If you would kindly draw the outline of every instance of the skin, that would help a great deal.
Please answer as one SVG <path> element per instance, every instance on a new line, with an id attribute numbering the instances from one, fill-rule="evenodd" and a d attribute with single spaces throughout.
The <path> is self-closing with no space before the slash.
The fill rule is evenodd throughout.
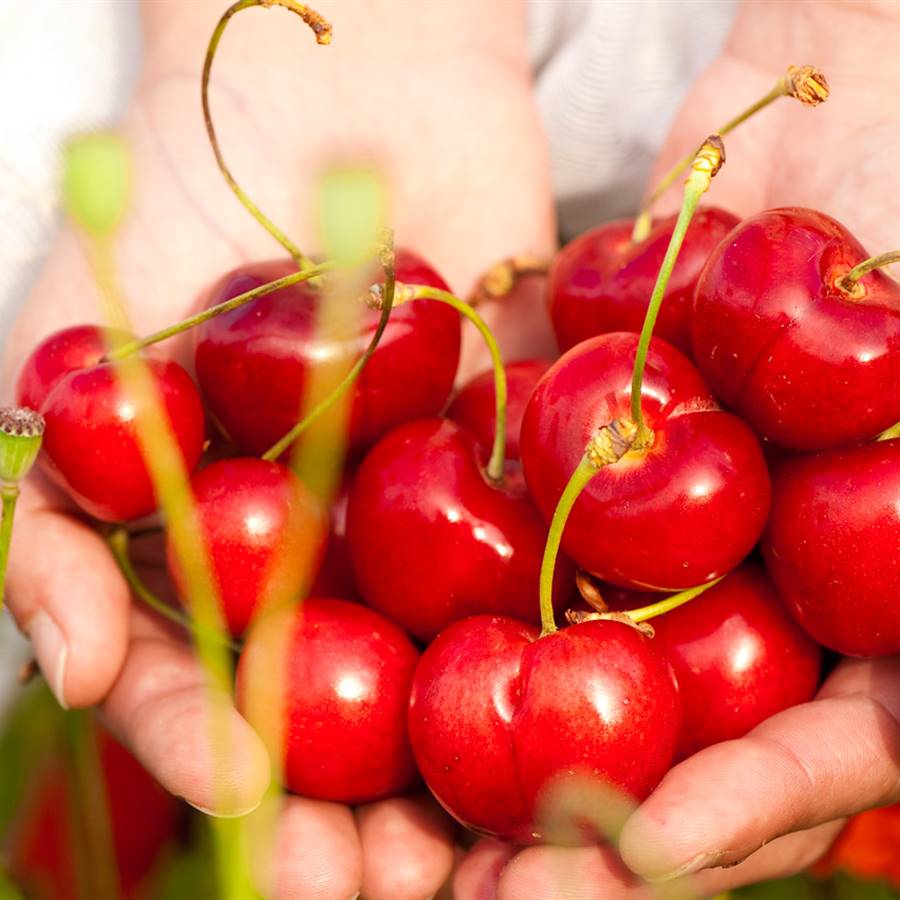
<path id="1" fill-rule="evenodd" d="M 546 155 L 529 89 L 522 8 L 503 3 L 435 4 L 362 4 L 336 3 L 335 44 L 324 50 L 285 23 L 279 11 L 245 13 L 226 35 L 215 72 L 214 111 L 226 154 L 253 197 L 306 248 L 313 251 L 310 184 L 323 148 L 366 149 L 385 160 L 393 179 L 393 222 L 460 292 L 490 263 L 516 252 L 548 253 L 554 232 Z M 900 799 L 900 661 L 847 661 L 836 669 L 814 703 L 780 713 L 744 739 L 712 747 L 675 768 L 626 825 L 620 841 L 625 863 L 643 876 L 657 877 L 694 866 L 698 890 L 709 893 L 795 871 L 822 854 L 849 813 Z M 745 6 L 719 60 L 694 89 L 661 157 L 660 172 L 743 102 L 764 93 L 787 62 L 814 62 L 828 71 L 835 93 L 827 106 L 813 114 L 780 103 L 729 140 L 729 163 L 715 181 L 715 202 L 740 214 L 793 203 L 822 208 L 847 225 L 872 252 L 896 246 L 891 228 L 900 122 L 896 115 L 900 66 L 895 53 L 896 5 L 871 2 L 822 3 L 811 17 L 804 3 L 756 3 Z M 58 697 L 69 705 L 99 704 L 107 722 L 169 790 L 204 808 L 227 789 L 226 813 L 255 807 L 270 776 L 260 740 L 236 712 L 232 714 L 231 763 L 214 773 L 202 712 L 211 699 L 193 655 L 178 635 L 133 605 L 105 547 L 57 492 L 33 478 L 19 503 L 8 583 L 10 607 L 20 627 L 34 638 L 37 656 Z M 230 196 L 213 167 L 198 111 L 197 87 L 203 48 L 214 23 L 215 7 L 197 2 L 144 6 L 146 49 L 142 78 L 125 129 L 135 153 L 136 193 L 132 214 L 116 250 L 138 331 L 146 332 L 177 319 L 215 278 L 244 261 L 269 257 L 277 248 Z M 449 828 L 423 800 L 391 800 L 362 810 L 290 797 L 281 813 L 274 896 L 425 898 L 445 880 L 452 864 Z M 649 894 L 605 849 L 512 848 L 482 841 L 460 864 L 455 883 L 459 898 L 638 898 Z M 97 302 L 92 280 L 75 236 L 64 233 L 11 336 L 2 380 L 8 392 L 24 353 L 50 331 L 84 319 Z M 500 337 L 524 356 L 515 331 L 501 328 Z M 674 191 L 659 211 L 676 206 Z"/>

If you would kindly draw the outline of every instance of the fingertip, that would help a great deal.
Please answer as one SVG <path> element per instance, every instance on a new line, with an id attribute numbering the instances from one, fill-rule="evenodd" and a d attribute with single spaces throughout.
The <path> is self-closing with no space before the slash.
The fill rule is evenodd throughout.
<path id="1" fill-rule="evenodd" d="M 283 802 L 272 852 L 265 868 L 270 874 L 267 880 L 272 890 L 263 892 L 274 900 L 348 900 L 358 895 L 362 882 L 362 853 L 352 811 L 344 805 L 287 795 Z"/>
<path id="2" fill-rule="evenodd" d="M 356 812 L 363 863 L 362 893 L 366 900 L 421 900 L 436 893 L 449 876 L 454 863 L 453 826 L 446 814 L 427 796 L 399 797 L 362 806 Z"/>
<path id="3" fill-rule="evenodd" d="M 511 859 L 502 871 L 496 895 L 497 900 L 623 900 L 632 895 L 634 880 L 624 873 L 611 848 L 598 846 L 570 848 L 541 846 L 526 848 Z"/>

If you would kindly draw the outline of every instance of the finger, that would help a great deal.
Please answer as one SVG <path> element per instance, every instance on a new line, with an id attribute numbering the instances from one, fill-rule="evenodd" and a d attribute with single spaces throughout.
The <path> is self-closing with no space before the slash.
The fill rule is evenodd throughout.
<path id="1" fill-rule="evenodd" d="M 244 814 L 258 805 L 270 781 L 270 762 L 260 739 L 233 707 L 229 697 L 210 687 L 203 669 L 188 644 L 174 637 L 169 627 L 154 622 L 151 613 L 135 608 L 132 618 L 132 634 L 124 667 L 101 710 L 110 729 L 128 744 L 142 763 L 168 791 L 208 814 L 227 816 Z"/>
<path id="2" fill-rule="evenodd" d="M 495 900 L 499 881 L 504 868 L 517 851 L 516 847 L 507 843 L 492 839 L 481 839 L 460 862 L 455 873 L 453 883 L 454 896 L 460 900 Z"/>
<path id="3" fill-rule="evenodd" d="M 435 894 L 449 876 L 454 862 L 453 825 L 436 803 L 427 796 L 395 798 L 359 807 L 356 812 L 363 862 L 362 895 L 367 900 L 422 900 Z"/>
<path id="4" fill-rule="evenodd" d="M 277 827 L 277 833 L 269 862 L 272 890 L 262 892 L 274 900 L 348 900 L 359 893 L 362 877 L 362 854 L 352 811 L 344 805 L 285 795 Z"/>
<path id="5" fill-rule="evenodd" d="M 40 478 L 26 481 L 17 506 L 9 560 L 7 601 L 11 612 L 21 630 L 31 639 L 35 656 L 54 695 L 63 707 L 94 705 L 108 693 L 123 664 L 128 641 L 128 613 L 130 605 L 129 592 L 102 538 L 86 523 L 56 508 L 57 492 Z"/>
<path id="6" fill-rule="evenodd" d="M 657 879 L 742 860 L 765 843 L 781 836 L 900 799 L 900 658 L 848 662 L 841 665 L 829 679 L 816 701 L 790 709 L 762 723 L 748 737 L 710 747 L 676 767 L 626 824 L 621 837 L 621 855 L 632 870 L 646 877 Z"/>

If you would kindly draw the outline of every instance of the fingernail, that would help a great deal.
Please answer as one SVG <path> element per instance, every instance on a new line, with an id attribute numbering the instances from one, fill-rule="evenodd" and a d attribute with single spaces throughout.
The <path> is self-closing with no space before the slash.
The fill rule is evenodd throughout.
<path id="1" fill-rule="evenodd" d="M 646 880 L 651 883 L 657 883 L 671 881 L 697 872 L 714 865 L 726 855 L 726 851 L 716 851 L 709 853 L 702 853 L 697 855 L 691 859 L 685 864 L 677 869 L 662 875 L 654 876 L 646 876 Z"/>
<path id="2" fill-rule="evenodd" d="M 183 798 L 192 807 L 207 816 L 222 819 L 233 819 L 248 815 L 258 809 L 262 802 L 262 799 L 247 808 L 234 811 L 223 812 L 214 810 L 201 806 Z"/>
<path id="3" fill-rule="evenodd" d="M 40 611 L 32 619 L 27 629 L 27 633 L 32 643 L 35 655 L 46 680 L 51 690 L 62 708 L 67 709 L 64 693 L 68 648 L 62 632 L 54 620 L 45 611 Z"/>

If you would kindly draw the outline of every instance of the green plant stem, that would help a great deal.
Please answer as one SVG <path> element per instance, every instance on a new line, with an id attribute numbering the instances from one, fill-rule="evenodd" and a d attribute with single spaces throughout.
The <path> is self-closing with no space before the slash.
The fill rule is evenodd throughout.
<path id="1" fill-rule="evenodd" d="M 76 875 L 80 900 L 117 900 L 119 896 L 119 877 L 109 813 L 109 802 L 96 740 L 89 713 L 76 709 L 65 714 L 65 744 L 72 817 L 71 832 L 75 839 Z"/>
<path id="2" fill-rule="evenodd" d="M 404 302 L 408 299 L 429 299 L 441 302 L 450 306 L 471 322 L 477 329 L 483 338 L 491 356 L 494 374 L 495 390 L 495 430 L 491 455 L 486 470 L 488 477 L 497 484 L 503 480 L 506 448 L 506 423 L 508 395 L 506 374 L 498 344 L 488 326 L 472 306 L 449 292 L 434 287 L 417 285 L 404 287 Z"/>
<path id="3" fill-rule="evenodd" d="M 209 140 L 219 168 L 226 182 L 237 198 L 253 217 L 293 258 L 302 272 L 315 266 L 278 226 L 268 218 L 250 198 L 237 182 L 226 163 L 220 148 L 214 126 L 209 105 L 208 90 L 212 65 L 222 36 L 231 18 L 242 10 L 257 6 L 267 7 L 277 5 L 298 15 L 312 30 L 319 44 L 330 43 L 331 27 L 314 11 L 295 0 L 240 0 L 223 13 L 210 39 L 205 56 L 201 84 L 201 95 L 204 120 Z"/>
<path id="4" fill-rule="evenodd" d="M 380 318 L 369 344 L 363 354 L 333 391 L 315 406 L 289 431 L 262 455 L 262 460 L 275 461 L 285 452 L 308 427 L 342 398 L 354 383 L 377 348 L 388 322 L 394 303 L 396 284 L 392 251 L 389 259 L 383 260 L 385 279 L 382 295 L 383 299 Z"/>
<path id="5" fill-rule="evenodd" d="M 710 136 L 694 157 L 692 170 L 685 182 L 684 195 L 681 209 L 654 286 L 640 335 L 633 371 L 631 391 L 631 417 L 639 432 L 638 443 L 648 443 L 649 433 L 643 422 L 641 401 L 643 378 L 648 350 L 658 315 L 665 292 L 688 228 L 701 198 L 708 189 L 712 178 L 724 162 L 724 148 L 716 136 Z"/>
<path id="6" fill-rule="evenodd" d="M 5 581 L 12 535 L 13 523 L 16 505 L 20 491 L 18 485 L 1 485 L 0 490 L 0 497 L 2 497 L 2 519 L 0 519 L 0 612 L 3 608 L 5 591 Z"/>
<path id="7" fill-rule="evenodd" d="M 110 361 L 120 360 L 132 355 L 147 347 L 182 333 L 211 319 L 240 307 L 258 298 L 295 284 L 307 281 L 333 270 L 337 263 L 325 263 L 283 277 L 245 292 L 235 297 L 209 308 L 145 337 L 124 343 L 108 352 L 105 358 Z"/>
<path id="8" fill-rule="evenodd" d="M 623 613 L 636 623 L 644 622 L 669 612 L 691 601 L 719 583 L 725 575 L 712 581 L 677 593 L 657 602 L 635 610 L 627 610 Z M 621 615 L 621 612 L 614 615 Z"/>
<path id="9" fill-rule="evenodd" d="M 542 629 L 541 637 L 553 634 L 557 629 L 554 618 L 553 603 L 553 582 L 557 557 L 564 529 L 573 506 L 580 494 L 593 477 L 600 471 L 586 454 L 573 473 L 565 487 L 553 515 L 541 564 L 539 587 L 540 609 Z"/>
<path id="10" fill-rule="evenodd" d="M 218 630 L 209 630 L 195 622 L 189 617 L 168 605 L 149 590 L 137 573 L 131 561 L 128 549 L 130 536 L 124 528 L 117 528 L 108 534 L 106 540 L 112 554 L 122 574 L 135 596 L 160 615 L 185 629 L 196 637 L 202 634 L 209 639 L 223 644 L 235 652 L 240 652 L 241 646 L 235 642 L 227 639 Z"/>
<path id="11" fill-rule="evenodd" d="M 849 293 L 853 293 L 857 287 L 859 280 L 872 271 L 894 263 L 900 262 L 900 250 L 896 251 L 891 251 L 875 256 L 863 261 L 855 266 L 844 276 L 840 280 L 838 284 L 841 289 Z"/>

